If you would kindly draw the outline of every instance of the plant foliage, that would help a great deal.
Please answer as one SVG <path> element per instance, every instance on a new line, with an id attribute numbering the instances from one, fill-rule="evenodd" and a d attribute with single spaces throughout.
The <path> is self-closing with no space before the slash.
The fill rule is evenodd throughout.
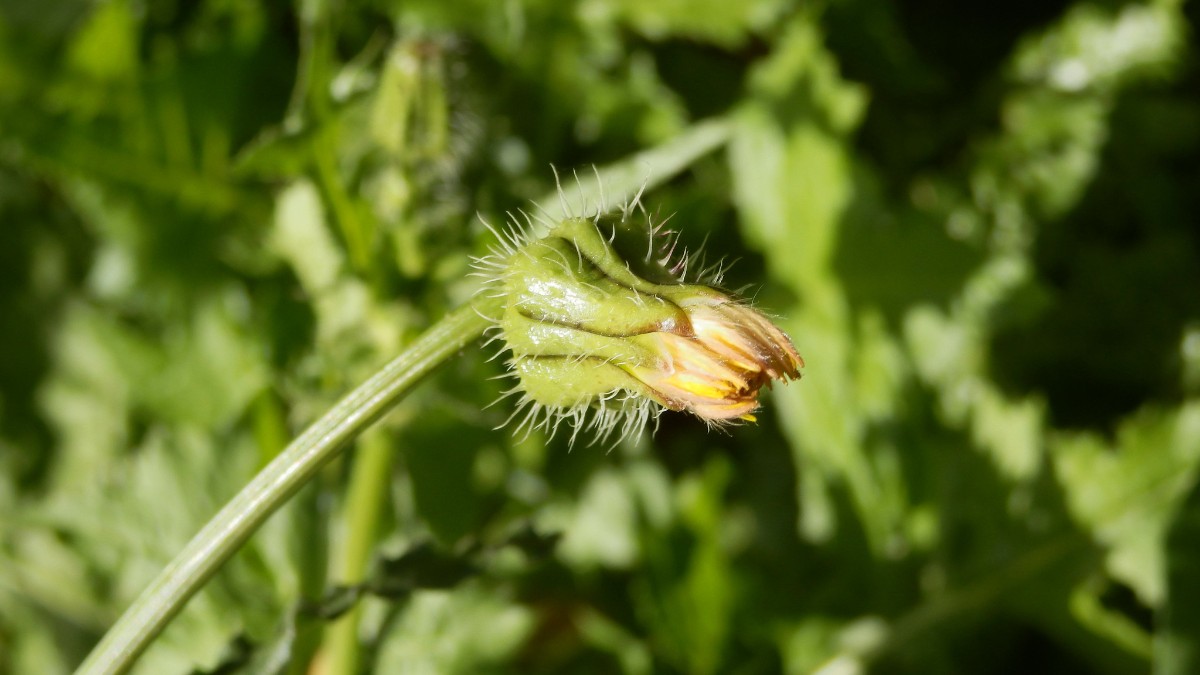
<path id="1" fill-rule="evenodd" d="M 137 673 L 564 672 L 1192 673 L 1200 670 L 1200 68 L 1192 38 L 1200 13 L 1182 0 L 1004 3 L 989 9 L 946 2 L 589 0 L 413 1 L 60 0 L 0 6 L 0 673 L 67 673 L 188 538 L 299 430 L 436 319 L 477 292 L 468 264 L 493 240 L 475 214 L 496 222 L 554 189 L 550 164 L 589 175 L 593 164 L 636 184 L 648 162 L 679 167 L 680 176 L 642 198 L 693 246 L 739 258 L 728 285 L 753 284 L 757 306 L 777 317 L 808 364 L 804 380 L 768 393 L 758 424 L 713 434 L 688 417 L 664 415 L 656 435 L 626 440 L 611 452 L 493 429 L 508 416 L 490 353 L 465 352 L 301 492 L 203 590 L 138 663 Z M 670 143 L 700 129 L 713 152 L 684 151 Z"/>

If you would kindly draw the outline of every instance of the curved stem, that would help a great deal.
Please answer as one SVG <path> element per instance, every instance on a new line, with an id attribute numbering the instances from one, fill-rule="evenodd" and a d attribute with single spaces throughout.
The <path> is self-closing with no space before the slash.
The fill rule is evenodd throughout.
<path id="1" fill-rule="evenodd" d="M 387 411 L 429 373 L 482 333 L 490 322 L 481 315 L 496 311 L 483 303 L 496 302 L 482 297 L 478 303 L 457 309 L 430 328 L 394 360 L 336 404 L 328 413 L 311 425 L 214 516 L 113 625 L 77 670 L 78 675 L 126 673 L 143 651 L 206 582 L 268 518 L 353 438 Z"/>

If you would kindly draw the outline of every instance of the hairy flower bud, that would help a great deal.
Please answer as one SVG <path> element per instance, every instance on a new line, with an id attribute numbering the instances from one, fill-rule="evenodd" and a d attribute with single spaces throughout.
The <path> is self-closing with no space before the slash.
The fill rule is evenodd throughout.
<path id="1" fill-rule="evenodd" d="M 508 364 L 520 383 L 510 393 L 522 394 L 518 429 L 543 427 L 552 432 L 563 419 L 571 419 L 576 432 L 591 427 L 602 441 L 619 429 L 621 437 L 636 433 L 664 409 L 691 412 L 712 425 L 754 419 L 760 389 L 774 380 L 799 379 L 803 362 L 788 337 L 758 311 L 707 285 L 683 282 L 686 259 L 672 260 L 673 243 L 657 228 L 633 227 L 626 210 L 616 216 L 570 217 L 550 225 L 547 235 L 536 239 L 512 230 L 500 235 L 503 246 L 478 263 L 493 281 L 493 291 L 504 299 L 504 313 L 497 321 L 498 331 L 511 355 Z"/>

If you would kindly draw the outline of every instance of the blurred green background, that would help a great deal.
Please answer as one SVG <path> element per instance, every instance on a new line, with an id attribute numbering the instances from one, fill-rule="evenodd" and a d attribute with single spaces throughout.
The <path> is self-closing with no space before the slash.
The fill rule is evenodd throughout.
<path id="1" fill-rule="evenodd" d="M 0 673 L 66 673 L 201 524 L 307 423 L 475 289 L 467 264 L 492 240 L 475 215 L 494 221 L 554 188 L 550 168 L 656 170 L 636 154 L 707 128 L 711 151 L 678 159 L 681 171 L 644 201 L 683 230 L 685 241 L 742 259 L 729 275 L 789 332 L 808 364 L 805 380 L 770 392 L 759 422 L 721 435 L 682 415 L 665 414 L 658 433 L 605 449 L 492 430 L 508 416 L 498 362 L 472 349 L 450 364 L 281 511 L 189 606 L 140 662 L 140 673 L 1142 673 L 1200 673 L 1200 64 L 1193 40 L 1200 9 L 1179 0 L 1003 3 L 745 0 L 304 0 L 254 3 L 237 0 L 2 0 L 0 21 Z"/>

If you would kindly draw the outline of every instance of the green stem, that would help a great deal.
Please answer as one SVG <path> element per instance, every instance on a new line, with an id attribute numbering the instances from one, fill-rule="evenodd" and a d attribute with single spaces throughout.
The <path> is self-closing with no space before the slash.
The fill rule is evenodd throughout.
<path id="1" fill-rule="evenodd" d="M 486 304 L 499 302 L 481 297 L 475 305 L 463 307 L 444 317 L 378 373 L 338 402 L 332 409 L 299 436 L 216 515 L 205 526 L 120 617 L 77 670 L 77 675 L 124 673 L 186 603 L 273 512 L 283 504 L 354 437 L 391 408 L 426 375 L 480 335 L 490 322 L 481 315 L 497 312 L 495 308 Z"/>
<path id="2" fill-rule="evenodd" d="M 391 470 L 394 453 L 387 436 L 380 433 L 369 433 L 361 439 L 352 470 L 343 517 L 344 538 L 340 547 L 342 555 L 337 574 L 340 583 L 346 585 L 359 584 L 365 577 L 376 538 L 382 508 L 386 501 L 387 489 L 391 479 Z M 361 602 L 357 604 L 329 628 L 325 664 L 328 673 L 358 673 L 359 647 L 358 631 L 362 608 Z"/>
<path id="3" fill-rule="evenodd" d="M 334 218 L 342 235 L 351 265 L 358 272 L 365 273 L 369 270 L 371 259 L 370 253 L 371 225 L 363 217 L 339 175 L 336 156 L 338 142 L 337 130 L 327 122 L 317 133 L 313 142 L 313 155 L 312 159 L 317 180 L 333 212 Z"/>
<path id="4" fill-rule="evenodd" d="M 660 145 L 635 154 L 617 163 L 591 171 L 574 171 L 560 176 L 563 191 L 561 196 L 576 213 L 589 211 L 604 201 L 611 211 L 623 200 L 665 183 L 693 165 L 698 159 L 716 150 L 728 142 L 733 130 L 732 123 L 726 117 L 716 117 L 695 123 L 675 137 Z M 539 203 L 552 210 L 559 202 L 560 192 L 554 191 L 542 197 Z"/>

